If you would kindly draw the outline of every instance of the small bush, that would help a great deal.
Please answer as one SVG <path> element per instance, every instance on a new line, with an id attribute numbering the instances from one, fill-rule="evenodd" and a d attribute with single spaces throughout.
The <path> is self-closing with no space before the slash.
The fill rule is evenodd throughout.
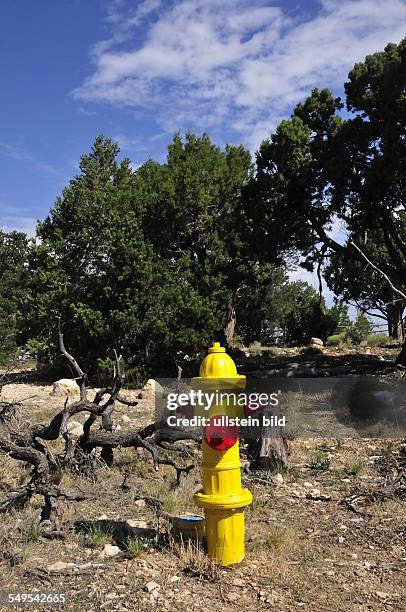
<path id="1" fill-rule="evenodd" d="M 33 542 L 37 542 L 40 538 L 41 534 L 41 529 L 39 525 L 35 523 L 31 527 L 28 536 L 29 541 Z"/>
<path id="2" fill-rule="evenodd" d="M 172 543 L 172 551 L 179 559 L 182 565 L 182 571 L 187 575 L 199 578 L 208 582 L 217 582 L 220 578 L 220 569 L 217 562 L 209 557 L 199 541 L 194 543 L 189 541 L 188 542 Z"/>
<path id="3" fill-rule="evenodd" d="M 366 340 L 367 346 L 374 347 L 384 346 L 391 342 L 391 338 L 385 334 L 383 333 L 375 333 L 377 334 L 372 334 L 368 335 Z"/>
<path id="4" fill-rule="evenodd" d="M 151 541 L 147 538 L 139 537 L 132 537 L 127 540 L 126 545 L 126 549 L 128 553 L 131 558 L 135 558 L 139 556 L 141 552 L 148 549 L 151 545 Z"/>
<path id="5" fill-rule="evenodd" d="M 313 355 L 318 355 L 323 354 L 323 351 L 321 347 L 313 346 L 308 346 L 301 349 L 300 350 L 300 354 L 312 356 Z"/>
<path id="6" fill-rule="evenodd" d="M 86 541 L 86 545 L 90 548 L 95 549 L 101 549 L 107 544 L 111 542 L 111 530 L 103 528 L 97 525 L 92 525 L 87 531 L 85 537 Z"/>
<path id="7" fill-rule="evenodd" d="M 324 450 L 318 450 L 311 458 L 309 464 L 311 469 L 317 471 L 321 471 L 328 470 L 330 466 L 330 460 L 327 454 Z"/>
<path id="8" fill-rule="evenodd" d="M 353 476 L 357 476 L 359 474 L 364 470 L 365 466 L 365 462 L 361 459 L 357 459 L 352 463 L 348 466 L 347 471 L 348 474 Z"/>
<path id="9" fill-rule="evenodd" d="M 347 333 L 345 332 L 341 332 L 341 333 L 329 336 L 327 339 L 326 344 L 329 347 L 339 347 L 345 345 L 347 341 Z"/>

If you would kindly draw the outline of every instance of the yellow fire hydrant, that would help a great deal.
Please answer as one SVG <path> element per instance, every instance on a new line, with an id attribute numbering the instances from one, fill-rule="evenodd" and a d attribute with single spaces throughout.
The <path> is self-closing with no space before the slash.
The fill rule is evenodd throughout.
<path id="1" fill-rule="evenodd" d="M 205 529 L 209 555 L 225 566 L 241 562 L 244 557 L 244 508 L 252 503 L 251 491 L 241 487 L 241 466 L 239 452 L 238 428 L 222 424 L 222 416 L 235 416 L 241 410 L 230 401 L 219 401 L 210 407 L 209 415 L 210 423 L 205 429 L 202 444 L 203 460 L 202 464 L 203 490 L 194 495 L 195 504 L 205 510 Z M 199 377 L 193 379 L 193 386 L 221 396 L 221 392 L 229 393 L 229 397 L 233 397 L 232 391 L 245 388 L 245 376 L 238 375 L 235 363 L 219 342 L 215 342 L 208 352 L 200 367 Z"/>

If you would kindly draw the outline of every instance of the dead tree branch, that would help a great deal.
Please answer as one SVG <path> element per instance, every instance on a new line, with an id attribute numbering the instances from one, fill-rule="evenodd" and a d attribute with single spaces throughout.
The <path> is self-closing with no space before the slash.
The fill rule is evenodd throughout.
<path id="1" fill-rule="evenodd" d="M 0 450 L 12 458 L 33 466 L 29 481 L 24 485 L 11 490 L 0 502 L 0 512 L 25 505 L 33 495 L 41 495 L 44 500 L 41 516 L 41 522 L 48 522 L 57 508 L 58 500 L 79 501 L 89 497 L 83 492 L 69 493 L 59 487 L 63 468 L 73 468 L 86 457 L 92 457 L 97 450 L 101 451 L 101 457 L 110 465 L 114 459 L 114 448 L 143 448 L 151 457 L 155 467 L 166 465 L 173 467 L 176 473 L 176 484 L 179 485 L 182 474 L 188 474 L 194 465 L 181 466 L 167 456 L 167 451 L 162 455 L 163 444 L 168 444 L 181 440 L 198 440 L 198 434 L 163 427 L 161 423 L 154 423 L 135 431 L 119 433 L 114 431 L 113 417 L 116 402 L 133 408 L 139 402 L 127 400 L 120 394 L 123 383 L 120 358 L 114 350 L 115 362 L 113 380 L 109 386 L 97 391 L 92 402 L 88 397 L 88 377 L 77 361 L 66 349 L 60 322 L 58 320 L 58 335 L 60 351 L 71 367 L 80 390 L 80 399 L 70 404 L 66 401 L 62 410 L 54 416 L 48 424 L 39 424 L 29 425 L 20 431 L 12 427 L 8 406 L 0 406 Z M 82 413 L 87 415 L 83 428 L 83 434 L 75 441 L 69 430 L 69 422 L 72 417 Z M 54 457 L 45 443 L 55 441 L 62 437 L 65 443 L 64 452 Z M 100 427 L 97 431 L 93 427 L 98 420 Z"/>

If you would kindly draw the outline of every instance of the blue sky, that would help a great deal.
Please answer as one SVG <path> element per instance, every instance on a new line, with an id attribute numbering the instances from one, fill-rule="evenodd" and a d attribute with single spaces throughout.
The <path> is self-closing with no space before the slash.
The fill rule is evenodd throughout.
<path id="1" fill-rule="evenodd" d="M 37 218 L 44 217 L 63 187 L 77 171 L 79 156 L 87 151 L 100 131 L 118 140 L 124 153 L 137 165 L 149 157 L 163 160 L 167 143 L 176 129 L 208 131 L 217 143 L 244 142 L 253 152 L 259 143 L 313 86 L 330 86 L 337 94 L 354 60 L 362 60 L 366 54 L 382 48 L 389 41 L 398 42 L 405 33 L 406 7 L 404 0 L 181 0 L 174 2 L 166 0 L 36 0 L 2 0 L 0 35 L 2 81 L 0 145 L 0 226 L 6 229 L 18 228 L 32 233 Z"/>

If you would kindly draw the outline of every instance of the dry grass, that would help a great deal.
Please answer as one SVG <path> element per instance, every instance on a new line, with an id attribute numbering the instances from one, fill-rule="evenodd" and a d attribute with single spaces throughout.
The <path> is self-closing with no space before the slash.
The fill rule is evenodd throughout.
<path id="1" fill-rule="evenodd" d="M 188 575 L 194 577 L 210 582 L 217 582 L 220 578 L 220 567 L 217 562 L 209 557 L 201 542 L 197 541 L 177 541 L 170 539 L 170 549 L 179 561 L 181 570 Z"/>
<path id="2" fill-rule="evenodd" d="M 200 471 L 196 468 L 185 478 L 179 488 L 174 488 L 174 472 L 168 467 L 153 468 L 150 458 L 144 451 L 116 450 L 113 470 L 98 463 L 90 474 L 80 475 L 64 472 L 62 482 L 64 490 L 73 491 L 79 487 L 93 497 L 83 502 L 74 504 L 61 503 L 55 521 L 68 534 L 65 541 L 45 541 L 35 530 L 41 498 L 33 498 L 26 508 L 0 516 L 0 591 L 42 589 L 41 577 L 47 576 L 47 590 L 67 592 L 70 600 L 67 611 L 91 609 L 124 610 L 204 610 L 221 606 L 225 610 L 240 612 L 269 610 L 271 603 L 276 611 L 313 609 L 317 612 L 366 609 L 376 612 L 383 609 L 404 610 L 406 591 L 399 577 L 405 568 L 404 521 L 405 502 L 390 500 L 368 506 L 363 516 L 356 516 L 341 502 L 356 487 L 373 490 L 382 483 L 382 477 L 368 458 L 372 455 L 390 456 L 399 444 L 395 441 L 351 439 L 337 433 L 337 437 L 300 439 L 290 442 L 290 463 L 292 468 L 281 485 L 275 486 L 270 475 L 264 473 L 261 482 L 249 482 L 255 502 L 246 512 L 246 560 L 241 566 L 222 568 L 210 559 L 201 543 L 175 541 L 168 536 L 168 523 L 158 518 L 149 507 L 135 504 L 137 493 L 161 498 L 167 510 L 174 514 L 194 511 L 193 494 L 201 485 Z M 121 543 L 122 554 L 110 559 L 103 559 L 100 552 L 105 543 L 116 540 L 111 533 L 99 526 L 102 516 L 114 525 L 129 519 L 143 520 L 152 531 L 152 536 L 134 533 Z M 0 457 L 0 496 L 13 485 L 26 482 L 31 472 L 5 455 Z M 90 563 L 91 568 L 82 574 L 71 570 L 62 574 L 46 575 L 47 565 L 60 560 L 78 564 Z M 306 498 L 307 482 L 331 496 L 331 501 L 319 502 Z M 81 520 L 98 525 L 86 534 L 75 532 L 75 524 Z M 49 414 L 41 404 L 36 416 L 46 421 L 55 411 L 56 403 Z M 161 587 L 153 598 L 145 587 L 151 579 Z M 331 460 L 328 469 L 311 469 L 310 464 L 323 463 L 324 458 Z M 129 492 L 121 489 L 124 472 L 128 473 Z M 389 598 L 384 604 L 375 591 L 387 593 Z M 49 449 L 56 453 L 56 447 L 50 442 Z"/>

